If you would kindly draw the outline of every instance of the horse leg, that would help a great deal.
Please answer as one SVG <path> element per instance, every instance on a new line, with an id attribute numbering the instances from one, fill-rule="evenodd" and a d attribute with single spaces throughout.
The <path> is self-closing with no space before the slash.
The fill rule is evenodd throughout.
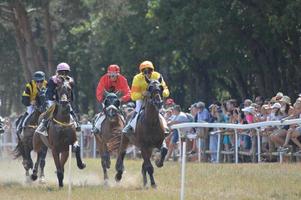
<path id="1" fill-rule="evenodd" d="M 38 152 L 37 157 L 37 159 L 34 166 L 32 176 L 31 174 L 31 178 L 34 182 L 36 180 L 38 176 L 37 177 L 38 172 L 38 168 L 40 163 L 41 157 L 40 152 Z"/>
<path id="2" fill-rule="evenodd" d="M 40 183 L 44 183 L 45 182 L 44 177 L 45 177 L 44 173 L 45 161 L 47 153 L 48 148 L 44 145 L 43 145 L 41 149 L 40 166 L 40 176 L 39 174 Z"/>
<path id="3" fill-rule="evenodd" d="M 101 163 L 104 175 L 105 186 L 107 184 L 108 176 L 107 169 L 111 168 L 110 167 L 110 155 L 107 149 L 106 145 L 102 140 L 101 143 L 99 145 L 99 149 L 101 156 Z"/>
<path id="4" fill-rule="evenodd" d="M 64 166 L 66 162 L 67 161 L 69 156 L 69 152 L 67 150 L 66 152 L 62 152 L 61 155 L 60 164 L 61 168 L 62 178 L 61 183 L 62 181 L 62 187 L 63 185 L 64 171 Z"/>
<path id="5" fill-rule="evenodd" d="M 161 148 L 160 153 L 160 159 L 156 160 L 155 163 L 158 168 L 163 167 L 164 161 L 168 151 L 168 150 L 165 146 L 167 145 L 163 145 Z"/>
<path id="6" fill-rule="evenodd" d="M 129 139 L 123 135 L 122 136 L 120 146 L 116 163 L 115 168 L 117 172 L 115 176 L 115 179 L 118 183 L 121 180 L 124 169 L 124 165 L 123 163 L 126 152 L 126 149 L 129 143 Z"/>
<path id="7" fill-rule="evenodd" d="M 152 154 L 152 150 L 150 149 L 142 149 L 141 154 L 143 158 L 144 161 L 142 167 L 143 183 L 145 187 L 147 183 L 146 172 L 147 172 L 150 178 L 151 185 L 153 188 L 157 188 L 156 187 L 155 181 L 153 175 L 154 169 L 150 160 L 150 158 Z"/>
<path id="8" fill-rule="evenodd" d="M 59 152 L 58 154 L 54 148 L 52 151 L 52 153 L 54 160 L 56 168 L 57 171 L 56 171 L 59 184 L 59 187 L 63 187 L 63 181 L 64 175 L 63 170 L 61 166 L 60 157 Z"/>
<path id="9" fill-rule="evenodd" d="M 75 153 L 76 157 L 77 165 L 79 169 L 84 169 L 86 166 L 82 161 L 80 154 L 80 152 L 81 150 L 79 145 L 77 140 L 73 145 L 73 150 Z"/>

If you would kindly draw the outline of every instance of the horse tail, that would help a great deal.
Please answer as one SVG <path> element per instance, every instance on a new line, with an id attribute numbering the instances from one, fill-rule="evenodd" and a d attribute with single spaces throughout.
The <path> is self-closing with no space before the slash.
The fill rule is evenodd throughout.
<path id="1" fill-rule="evenodd" d="M 24 155 L 25 153 L 25 151 L 23 143 L 20 139 L 18 142 L 18 143 L 13 152 L 14 158 L 15 159 L 19 158 L 19 157 Z"/>

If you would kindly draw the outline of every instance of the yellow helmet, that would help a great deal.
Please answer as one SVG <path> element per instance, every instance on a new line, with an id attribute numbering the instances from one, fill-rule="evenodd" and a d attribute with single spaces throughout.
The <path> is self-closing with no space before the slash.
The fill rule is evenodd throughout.
<path id="1" fill-rule="evenodd" d="M 150 61 L 144 61 L 140 64 L 139 69 L 141 71 L 144 69 L 149 68 L 153 70 L 154 70 L 154 67 L 152 62 Z"/>

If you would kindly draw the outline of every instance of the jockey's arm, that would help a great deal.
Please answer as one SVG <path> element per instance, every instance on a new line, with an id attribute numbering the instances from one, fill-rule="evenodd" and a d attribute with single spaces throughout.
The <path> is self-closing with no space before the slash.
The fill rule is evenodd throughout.
<path id="1" fill-rule="evenodd" d="M 102 78 L 100 79 L 96 90 L 96 97 L 99 103 L 102 103 L 103 99 L 104 88 L 105 86 L 105 81 L 104 77 L 100 77 Z"/>
<path id="2" fill-rule="evenodd" d="M 127 81 L 124 77 L 120 80 L 123 80 L 120 82 L 122 89 L 121 87 L 121 92 L 123 95 L 121 98 L 122 102 L 125 102 L 123 103 L 130 101 L 131 99 L 131 92 Z"/>
<path id="3" fill-rule="evenodd" d="M 26 84 L 26 87 L 22 95 L 22 104 L 26 106 L 30 106 L 31 105 L 30 98 L 31 93 L 30 91 L 30 87 L 29 89 L 30 85 L 28 84 Z"/>
<path id="4" fill-rule="evenodd" d="M 56 86 L 53 80 L 51 79 L 50 79 L 47 84 L 46 95 L 46 99 L 52 101 L 56 100 L 55 99 L 55 90 Z"/>
<path id="5" fill-rule="evenodd" d="M 161 84 L 163 87 L 163 97 L 167 98 L 170 94 L 169 90 L 161 74 L 162 79 L 162 83 Z"/>
<path id="6" fill-rule="evenodd" d="M 143 99 L 142 92 L 144 91 L 141 91 L 141 81 L 138 77 L 137 79 L 137 75 L 136 75 L 133 80 L 133 81 L 131 89 L 131 99 L 134 101 L 141 100 Z"/>

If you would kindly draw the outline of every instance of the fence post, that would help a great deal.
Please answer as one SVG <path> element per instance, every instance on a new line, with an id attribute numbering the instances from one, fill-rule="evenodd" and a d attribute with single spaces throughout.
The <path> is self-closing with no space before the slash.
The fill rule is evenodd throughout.
<path id="1" fill-rule="evenodd" d="M 81 153 L 80 151 L 81 157 L 82 158 L 83 158 L 84 146 L 83 142 L 84 143 L 83 135 L 83 131 L 81 131 L 80 134 L 80 145 Z"/>
<path id="2" fill-rule="evenodd" d="M 216 151 L 217 155 L 217 163 L 221 162 L 220 161 L 220 151 L 221 143 L 220 145 L 221 141 L 221 133 L 220 132 L 216 133 L 218 134 L 217 149 L 217 153 Z"/>
<path id="3" fill-rule="evenodd" d="M 96 139 L 94 135 L 93 140 L 93 158 L 96 158 Z"/>
<path id="4" fill-rule="evenodd" d="M 184 200 L 184 196 L 185 184 L 185 172 L 186 156 L 186 137 L 183 141 L 182 150 L 182 162 L 181 177 L 181 186 L 180 199 L 183 200 Z"/>
<path id="5" fill-rule="evenodd" d="M 235 129 L 235 163 L 238 164 L 238 138 L 237 129 Z"/>
<path id="6" fill-rule="evenodd" d="M 260 132 L 259 128 L 255 129 L 257 130 L 257 139 L 258 153 L 257 151 L 258 155 L 258 163 L 262 162 L 261 161 L 261 149 L 260 136 Z"/>

